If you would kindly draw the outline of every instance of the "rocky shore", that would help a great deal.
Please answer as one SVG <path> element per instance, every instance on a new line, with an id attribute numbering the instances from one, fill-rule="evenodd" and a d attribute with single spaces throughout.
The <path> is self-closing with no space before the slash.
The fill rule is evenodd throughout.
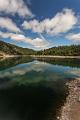
<path id="1" fill-rule="evenodd" d="M 61 116 L 57 118 L 60 120 L 80 120 L 80 78 L 75 79 L 77 80 L 72 80 L 65 85 L 67 85 L 69 89 L 69 93 L 67 99 L 66 97 L 66 102 L 65 102 L 63 107 L 61 109 Z"/>

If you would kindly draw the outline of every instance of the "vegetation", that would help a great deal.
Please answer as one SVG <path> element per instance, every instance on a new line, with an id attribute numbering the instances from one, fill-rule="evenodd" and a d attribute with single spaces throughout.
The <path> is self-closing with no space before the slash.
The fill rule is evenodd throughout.
<path id="1" fill-rule="evenodd" d="M 10 55 L 27 55 L 34 54 L 34 50 L 26 48 L 22 48 L 12 44 L 6 43 L 2 41 L 0 41 L 0 56 L 1 56 L 5 54 Z"/>
<path id="2" fill-rule="evenodd" d="M 55 47 L 43 50 L 44 51 L 40 51 L 36 52 L 36 55 L 47 55 L 60 56 L 80 56 L 80 45 L 73 45 L 69 46 L 63 46 Z"/>
<path id="3" fill-rule="evenodd" d="M 12 55 L 46 55 L 61 56 L 80 56 L 80 45 L 75 45 L 67 46 L 63 46 L 55 47 L 47 49 L 40 51 L 35 51 L 31 49 L 26 48 L 22 48 L 12 44 L 6 43 L 2 41 L 0 41 L 0 56 L 5 55 L 3 54 Z"/>

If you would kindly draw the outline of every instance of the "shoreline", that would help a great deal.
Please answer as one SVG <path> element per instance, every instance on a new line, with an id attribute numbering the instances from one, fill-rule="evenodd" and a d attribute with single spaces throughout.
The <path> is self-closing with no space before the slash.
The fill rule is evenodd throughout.
<path id="1" fill-rule="evenodd" d="M 80 59 L 80 56 L 56 56 L 44 55 L 2 55 L 4 56 L 0 56 L 0 58 L 5 58 L 18 57 L 22 57 L 29 56 L 37 59 L 40 58 L 68 58 L 73 59 L 71 58 Z"/>
<path id="2" fill-rule="evenodd" d="M 0 58 L 8 58 L 15 57 L 19 57 L 21 55 L 2 55 L 4 56 L 0 56 Z"/>
<path id="3" fill-rule="evenodd" d="M 73 58 L 80 59 L 80 56 L 56 56 L 44 55 L 30 55 L 31 57 L 36 58 Z"/>
<path id="4" fill-rule="evenodd" d="M 80 78 L 79 78 L 75 80 L 72 80 L 66 84 L 68 86 L 69 90 L 69 94 L 66 99 L 66 103 L 65 101 L 64 106 L 61 107 L 60 115 L 59 120 L 80 120 Z"/>

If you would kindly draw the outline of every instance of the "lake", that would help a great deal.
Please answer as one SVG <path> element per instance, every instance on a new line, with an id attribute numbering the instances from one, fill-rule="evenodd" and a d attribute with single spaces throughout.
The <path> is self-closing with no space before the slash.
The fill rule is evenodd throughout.
<path id="1" fill-rule="evenodd" d="M 35 59 L 28 57 L 24 57 L 20 58 L 14 58 L 0 59 L 0 120 L 57 120 L 57 116 L 59 115 L 61 106 L 64 104 L 66 97 L 68 93 L 68 89 L 66 85 L 65 86 L 66 82 L 67 82 L 73 79 L 80 78 L 80 60 L 78 59 Z"/>

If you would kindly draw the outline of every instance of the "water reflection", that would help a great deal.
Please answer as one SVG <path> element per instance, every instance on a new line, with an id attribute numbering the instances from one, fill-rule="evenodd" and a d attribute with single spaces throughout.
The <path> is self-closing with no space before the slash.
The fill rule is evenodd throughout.
<path id="1" fill-rule="evenodd" d="M 5 78 L 9 79 L 11 83 L 15 82 L 21 84 L 25 84 L 39 82 L 45 82 L 50 81 L 48 82 L 52 81 L 63 80 L 67 79 L 72 78 L 80 77 L 80 69 L 78 68 L 67 67 L 59 65 L 54 65 L 44 62 L 42 62 L 35 60 L 34 61 L 26 63 L 20 64 L 15 66 L 1 71 L 0 74 L 0 78 L 3 79 L 3 83 L 5 80 Z"/>
<path id="2" fill-rule="evenodd" d="M 66 63 L 66 66 L 65 66 L 58 60 L 57 59 L 57 63 L 51 61 L 55 61 L 53 60 L 49 60 L 46 62 L 47 60 L 39 60 L 41 61 L 30 59 L 32 58 L 26 59 L 28 58 L 15 58 L 13 59 L 1 60 L 0 65 L 0 119 L 3 120 L 56 120 L 56 117 L 61 106 L 63 104 L 67 94 L 67 89 L 65 86 L 65 82 L 69 79 L 73 79 L 77 77 L 80 77 L 80 69 L 76 62 L 74 62 L 74 66 L 70 66 L 65 61 L 64 59 L 64 63 Z M 78 63 L 79 65 L 79 60 Z M 14 61 L 15 59 L 15 63 Z M 8 60 L 8 64 L 7 62 Z"/>
<path id="3" fill-rule="evenodd" d="M 29 56 L 25 57 L 21 57 L 7 58 L 0 58 L 0 70 L 3 70 L 17 65 L 18 64 L 25 63 L 29 63 L 27 62 L 34 61 L 32 60 L 34 59 Z"/>

